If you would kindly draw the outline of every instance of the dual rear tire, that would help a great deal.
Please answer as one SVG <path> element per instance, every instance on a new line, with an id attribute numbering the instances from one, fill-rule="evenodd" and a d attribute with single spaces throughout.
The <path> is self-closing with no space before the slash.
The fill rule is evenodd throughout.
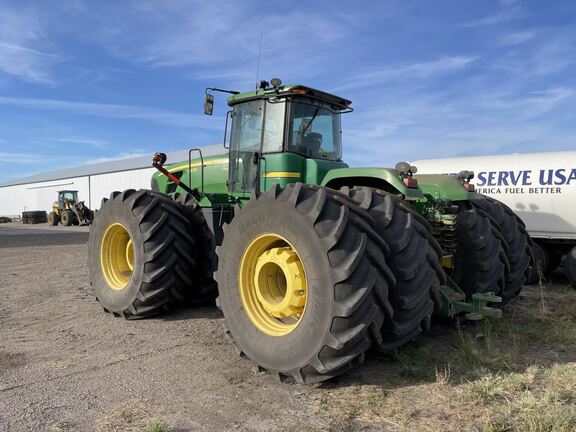
<path id="1" fill-rule="evenodd" d="M 189 232 L 188 221 L 179 207 L 168 197 L 145 190 L 127 190 L 112 193 L 109 200 L 103 200 L 90 231 L 89 242 L 89 261 L 90 278 L 96 297 L 106 312 L 129 319 L 149 317 L 167 309 L 185 298 L 186 292 L 192 283 L 195 264 L 193 253 L 195 243 Z"/>
<path id="2" fill-rule="evenodd" d="M 504 253 L 505 275 L 499 294 L 502 298 L 502 304 L 506 304 L 516 297 L 521 291 L 529 276 L 530 265 L 533 260 L 531 244 L 531 240 L 521 219 L 506 205 L 488 196 L 481 196 L 480 199 L 469 201 L 479 214 L 489 219 L 496 237 L 500 242 Z"/>
<path id="3" fill-rule="evenodd" d="M 372 346 L 380 350 L 391 350 L 411 340 L 428 327 L 434 307 L 434 298 L 443 279 L 439 264 L 438 249 L 421 220 L 390 195 L 370 188 L 345 189 L 339 192 L 331 189 L 297 183 L 282 190 L 277 186 L 236 210 L 235 218 L 225 229 L 224 241 L 218 252 L 220 263 L 216 276 L 220 289 L 219 304 L 224 314 L 226 327 L 240 354 L 247 356 L 261 369 L 303 383 L 319 382 L 341 374 L 363 360 L 365 352 Z"/>

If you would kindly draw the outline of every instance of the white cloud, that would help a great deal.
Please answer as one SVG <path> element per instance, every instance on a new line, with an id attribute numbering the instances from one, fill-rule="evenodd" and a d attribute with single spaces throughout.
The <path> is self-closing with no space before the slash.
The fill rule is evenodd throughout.
<path id="1" fill-rule="evenodd" d="M 28 10 L 18 10 L 4 7 L 0 11 L 0 71 L 28 82 L 40 84 L 54 84 L 51 75 L 51 69 L 54 64 L 61 60 L 58 55 L 44 51 L 40 48 L 48 45 L 41 23 L 34 13 Z"/>
<path id="2" fill-rule="evenodd" d="M 218 118 L 207 119 L 205 116 L 165 110 L 150 107 L 130 105 L 107 104 L 87 102 L 76 102 L 61 100 L 29 98 L 10 97 L 0 96 L 0 105 L 4 105 L 23 108 L 44 110 L 61 111 L 77 115 L 89 115 L 109 118 L 143 120 L 155 123 L 173 126 L 184 127 L 197 127 L 207 129 L 221 129 L 222 126 Z"/>
<path id="3" fill-rule="evenodd" d="M 499 46 L 503 46 L 507 47 L 520 45 L 525 43 L 535 38 L 537 32 L 531 31 L 524 31 L 522 32 L 517 32 L 506 34 L 500 37 L 498 43 Z"/>
<path id="4" fill-rule="evenodd" d="M 525 12 L 519 0 L 500 0 L 497 11 L 489 15 L 463 23 L 461 26 L 470 28 L 488 26 L 502 23 L 521 18 L 525 16 Z"/>
<path id="5" fill-rule="evenodd" d="M 119 154 L 113 156 L 107 157 L 101 157 L 85 161 L 82 165 L 88 165 L 92 164 L 103 163 L 113 161 L 133 158 L 145 156 L 150 156 L 150 152 L 146 152 L 145 150 L 138 150 L 134 151 L 123 152 Z"/>
<path id="6" fill-rule="evenodd" d="M 576 93 L 574 89 L 563 87 L 557 87 L 553 88 L 531 92 L 524 95 L 504 94 L 493 94 L 486 96 L 479 96 L 479 104 L 485 108 L 489 109 L 508 110 L 508 111 L 515 110 L 518 117 L 525 118 L 530 118 L 544 113 L 554 109 L 572 99 Z"/>
<path id="7" fill-rule="evenodd" d="M 44 163 L 47 161 L 47 157 L 45 155 L 41 155 L 37 153 L 22 153 L 4 152 L 0 152 L 0 159 L 10 164 L 33 164 Z"/>
<path id="8" fill-rule="evenodd" d="M 443 57 L 433 61 L 389 66 L 382 68 L 372 67 L 373 71 L 361 73 L 351 76 L 346 80 L 350 83 L 331 89 L 335 92 L 356 88 L 372 86 L 377 83 L 391 82 L 396 80 L 427 79 L 444 74 L 458 71 L 469 66 L 479 58 L 477 57 L 459 56 L 453 57 Z"/>
<path id="9" fill-rule="evenodd" d="M 92 146 L 98 149 L 104 149 L 110 147 L 110 143 L 101 139 L 89 138 L 78 136 L 66 136 L 62 137 L 54 138 L 52 140 L 57 142 L 77 144 L 84 144 Z"/>

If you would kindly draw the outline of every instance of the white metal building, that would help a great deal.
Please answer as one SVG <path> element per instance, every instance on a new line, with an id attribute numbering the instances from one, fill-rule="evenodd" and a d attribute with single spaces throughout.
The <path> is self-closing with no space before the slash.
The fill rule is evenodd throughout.
<path id="1" fill-rule="evenodd" d="M 18 216 L 24 211 L 43 210 L 50 211 L 52 203 L 57 199 L 57 190 L 77 190 L 79 199 L 84 202 L 90 209 L 99 209 L 102 198 L 107 197 L 114 191 L 121 191 L 125 189 L 151 189 L 151 176 L 156 170 L 151 166 L 152 155 L 141 157 L 115 160 L 107 162 L 51 171 L 27 177 L 8 183 L 0 184 L 0 216 Z M 168 159 L 167 163 L 173 163 L 188 160 L 188 150 L 167 153 Z M 204 157 L 227 152 L 221 144 L 202 147 L 202 152 Z M 198 158 L 198 153 L 193 151 L 192 158 Z"/>

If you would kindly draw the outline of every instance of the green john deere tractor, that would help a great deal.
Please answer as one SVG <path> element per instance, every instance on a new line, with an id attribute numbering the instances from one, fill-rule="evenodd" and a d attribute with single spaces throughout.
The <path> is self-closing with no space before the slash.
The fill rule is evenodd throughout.
<path id="1" fill-rule="evenodd" d="M 190 149 L 188 160 L 165 166 L 166 156 L 157 152 L 152 162 L 159 172 L 152 177 L 152 190 L 125 190 L 104 199 L 90 232 L 89 262 L 90 276 L 97 298 L 107 312 L 127 319 L 150 317 L 181 303 L 211 303 L 215 298 L 224 315 L 226 328 L 238 350 L 262 369 L 305 383 L 323 381 L 349 370 L 370 347 L 383 351 L 394 350 L 428 329 L 433 313 L 477 319 L 502 313 L 493 305 L 513 298 L 523 286 L 529 265 L 528 235 L 513 213 L 501 204 L 475 194 L 469 181 L 473 173 L 463 172 L 458 176 L 415 176 L 416 168 L 401 162 L 394 168 L 350 168 L 341 158 L 341 115 L 351 111 L 351 101 L 301 85 L 283 85 L 276 79 L 254 91 L 243 93 L 229 91 L 226 133 L 230 119 L 230 145 L 217 156 L 204 157 L 201 149 Z M 206 89 L 205 112 L 211 114 L 214 101 L 213 89 Z"/>

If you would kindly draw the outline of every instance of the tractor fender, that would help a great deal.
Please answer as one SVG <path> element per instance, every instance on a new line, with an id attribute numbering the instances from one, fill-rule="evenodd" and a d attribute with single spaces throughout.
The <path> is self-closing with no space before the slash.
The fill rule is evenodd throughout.
<path id="1" fill-rule="evenodd" d="M 448 199 L 452 201 L 462 201 L 476 199 L 480 198 L 476 193 L 467 191 L 457 177 L 449 175 L 431 174 L 414 175 L 418 182 L 420 188 L 426 195 L 430 195 L 435 199 Z"/>
<path id="2" fill-rule="evenodd" d="M 329 171 L 322 181 L 321 185 L 334 189 L 338 189 L 344 186 L 352 187 L 355 186 L 364 186 L 376 188 L 382 190 L 396 194 L 400 193 L 407 199 L 416 199 L 424 197 L 422 191 L 418 188 L 410 188 L 405 185 L 400 174 L 397 170 L 389 168 L 338 168 Z"/>

